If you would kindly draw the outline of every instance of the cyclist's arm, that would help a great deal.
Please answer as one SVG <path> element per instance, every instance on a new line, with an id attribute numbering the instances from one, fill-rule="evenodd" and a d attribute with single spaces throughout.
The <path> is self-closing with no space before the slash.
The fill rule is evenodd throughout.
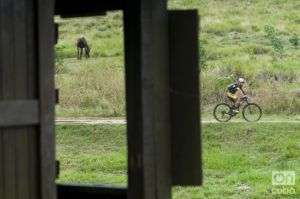
<path id="1" fill-rule="evenodd" d="M 248 95 L 246 93 L 241 87 L 239 88 L 244 96 L 244 97 Z"/>
<path id="2" fill-rule="evenodd" d="M 245 91 L 241 88 L 242 93 L 245 95 L 247 95 Z"/>

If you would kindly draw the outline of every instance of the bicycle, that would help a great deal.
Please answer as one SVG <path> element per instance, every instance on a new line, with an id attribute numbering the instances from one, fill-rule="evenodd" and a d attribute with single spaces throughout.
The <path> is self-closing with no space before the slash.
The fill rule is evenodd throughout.
<path id="1" fill-rule="evenodd" d="M 262 116 L 262 110 L 260 106 L 258 104 L 250 102 L 250 98 L 247 96 L 243 98 L 242 99 L 242 105 L 237 109 L 239 110 L 241 106 L 242 108 L 242 114 L 244 119 L 249 122 L 255 122 L 260 120 Z M 226 103 L 219 103 L 214 109 L 213 114 L 216 120 L 220 122 L 227 122 L 232 118 L 238 114 L 240 112 L 235 112 L 236 108 Z"/>

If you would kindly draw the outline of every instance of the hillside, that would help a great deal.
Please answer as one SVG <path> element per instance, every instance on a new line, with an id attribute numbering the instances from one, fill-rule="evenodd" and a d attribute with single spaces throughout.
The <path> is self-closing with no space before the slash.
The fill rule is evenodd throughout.
<path id="1" fill-rule="evenodd" d="M 261 105 L 266 113 L 275 114 L 273 113 L 295 114 L 300 113 L 300 99 L 296 94 L 300 87 L 300 47 L 299 43 L 300 33 L 300 1 L 290 0 L 170 0 L 169 5 L 170 9 L 198 9 L 201 17 L 200 48 L 201 62 L 201 72 L 202 103 L 204 111 L 210 111 L 213 105 L 224 99 L 224 92 L 228 84 L 232 82 L 237 77 L 242 76 L 246 78 L 248 83 L 248 89 L 255 101 Z M 60 40 L 56 47 L 57 85 L 61 90 L 61 96 L 60 105 L 57 110 L 59 115 L 68 116 L 121 116 L 125 114 L 124 103 L 124 73 L 122 12 L 110 12 L 108 16 L 70 19 L 55 18 L 60 26 Z M 88 60 L 76 61 L 75 39 L 81 35 L 85 35 L 92 48 L 91 52 L 92 58 Z"/>

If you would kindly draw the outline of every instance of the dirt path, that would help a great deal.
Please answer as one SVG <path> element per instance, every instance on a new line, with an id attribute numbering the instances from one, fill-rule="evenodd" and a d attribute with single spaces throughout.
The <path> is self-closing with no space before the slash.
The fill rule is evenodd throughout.
<path id="1" fill-rule="evenodd" d="M 124 125 L 127 123 L 126 122 L 125 118 L 97 118 L 87 117 L 73 118 L 69 117 L 71 118 L 59 118 L 56 120 L 56 124 L 61 125 L 65 124 L 78 125 L 92 125 L 103 124 L 120 125 Z M 292 121 L 294 120 L 262 120 L 258 122 L 261 123 L 283 123 L 281 122 L 288 123 L 299 123 L 300 125 L 300 121 L 298 120 Z M 209 120 L 205 119 L 201 122 L 205 124 L 214 123 L 220 123 L 215 120 Z M 246 123 L 246 121 L 237 119 L 231 121 L 229 122 L 240 123 Z"/>
<path id="2" fill-rule="evenodd" d="M 59 118 L 56 120 L 56 124 L 67 124 L 88 125 L 105 124 L 126 124 L 126 122 L 125 118 L 99 118 L 81 117 L 79 118 Z"/>

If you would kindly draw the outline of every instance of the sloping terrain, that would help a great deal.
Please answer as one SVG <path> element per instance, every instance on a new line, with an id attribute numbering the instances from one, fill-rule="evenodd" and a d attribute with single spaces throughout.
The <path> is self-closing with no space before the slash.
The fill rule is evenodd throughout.
<path id="1" fill-rule="evenodd" d="M 263 108 L 266 114 L 300 114 L 300 48 L 299 44 L 300 30 L 300 1 L 292 0 L 169 0 L 169 9 L 198 9 L 201 17 L 200 48 L 202 103 L 204 111 L 210 111 L 214 104 L 224 99 L 224 92 L 228 84 L 241 76 L 245 77 L 248 83 L 248 91 Z M 57 110 L 59 115 L 64 116 L 125 116 L 124 101 L 124 73 L 122 12 L 112 12 L 104 17 L 94 17 L 70 19 L 55 19 L 60 25 L 60 40 L 56 47 L 57 85 L 61 90 L 61 103 Z M 91 46 L 92 59 L 79 61 L 75 59 L 76 55 L 75 42 L 80 35 L 85 35 Z"/>

